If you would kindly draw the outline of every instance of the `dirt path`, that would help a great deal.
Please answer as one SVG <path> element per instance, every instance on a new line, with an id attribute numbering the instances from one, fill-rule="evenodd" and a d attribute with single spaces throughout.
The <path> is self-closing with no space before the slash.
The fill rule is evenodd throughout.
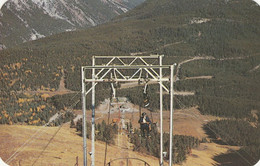
<path id="1" fill-rule="evenodd" d="M 67 89 L 65 87 L 65 81 L 64 76 L 65 78 L 64 72 L 62 69 L 61 73 L 62 71 L 62 76 L 60 81 L 59 88 L 58 87 L 57 92 L 64 91 L 71 91 Z"/>
<path id="2" fill-rule="evenodd" d="M 194 77 L 187 77 L 183 78 L 186 80 L 193 79 L 212 79 L 214 77 L 212 76 L 198 76 Z"/>
<path id="3" fill-rule="evenodd" d="M 254 68 L 249 71 L 249 72 L 253 72 L 260 68 L 260 64 L 254 67 Z"/>
<path id="4" fill-rule="evenodd" d="M 178 41 L 180 42 L 169 43 L 159 47 L 155 49 L 150 51 L 138 52 L 130 53 L 130 55 L 135 56 L 145 54 L 152 53 L 154 51 L 158 51 L 159 50 L 170 46 L 180 44 L 185 42 L 182 41 Z"/>
<path id="5" fill-rule="evenodd" d="M 204 57 L 194 57 L 190 59 L 185 60 L 179 63 L 178 62 L 175 78 L 175 80 L 179 80 L 179 74 L 181 66 L 182 65 L 189 62 L 199 60 L 211 60 L 216 58 L 210 56 L 206 56 Z"/>
<path id="6" fill-rule="evenodd" d="M 131 150 L 129 144 L 128 138 L 126 134 L 123 132 L 119 133 L 118 134 L 116 140 L 117 143 L 115 144 L 119 147 L 120 147 L 119 153 L 121 154 L 121 158 L 129 158 L 129 150 Z M 122 160 L 118 162 L 120 163 L 119 164 L 123 166 L 124 165 L 126 165 L 126 160 Z M 128 165 L 131 166 L 132 166 L 132 162 L 130 161 L 128 161 Z"/>
<path id="7" fill-rule="evenodd" d="M 143 86 L 144 88 L 144 84 L 140 84 L 137 82 L 131 82 L 129 83 L 125 83 L 121 84 L 119 89 L 125 89 L 139 86 Z M 148 82 L 147 84 L 149 85 L 154 84 L 159 84 L 156 82 Z"/>
<path id="8" fill-rule="evenodd" d="M 190 59 L 185 60 L 181 62 L 177 65 L 176 75 L 175 76 L 175 80 L 179 80 L 179 74 L 181 66 L 182 65 L 189 62 L 197 60 L 217 60 L 221 61 L 230 60 L 239 60 L 249 58 L 250 56 L 237 57 L 225 58 L 216 59 L 215 57 L 209 56 L 205 56 L 201 57 L 195 56 L 197 57 L 194 57 Z M 211 76 L 200 76 L 196 77 L 189 77 L 189 79 L 210 79 L 213 77 Z M 259 65 L 254 68 L 256 68 L 255 70 L 259 68 L 260 65 Z M 252 70 L 254 70 L 253 68 Z"/>

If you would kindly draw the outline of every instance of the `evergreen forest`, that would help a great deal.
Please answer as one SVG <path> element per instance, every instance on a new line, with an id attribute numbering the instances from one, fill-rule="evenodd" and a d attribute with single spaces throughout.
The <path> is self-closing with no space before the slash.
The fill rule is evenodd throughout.
<path id="1" fill-rule="evenodd" d="M 175 95 L 174 100 L 174 108 L 179 109 L 191 107 L 197 107 L 201 114 L 219 117 L 224 120 L 207 122 L 204 128 L 210 138 L 220 144 L 224 144 L 240 146 L 240 150 L 229 153 L 215 156 L 214 160 L 220 163 L 226 163 L 232 161 L 237 161 L 243 165 L 252 165 L 260 159 L 259 125 L 260 109 L 260 18 L 260 8 L 255 2 L 248 0 L 147 0 L 142 4 L 130 11 L 115 18 L 110 22 L 90 28 L 77 31 L 66 32 L 29 42 L 0 51 L 0 124 L 7 124 L 44 125 L 48 123 L 50 118 L 61 111 L 63 115 L 52 125 L 58 125 L 62 123 L 71 121 L 74 117 L 73 109 L 81 109 L 81 66 L 91 65 L 93 56 L 99 55 L 108 56 L 121 56 L 135 54 L 149 55 L 154 54 L 164 55 L 163 63 L 168 65 L 176 63 L 174 90 L 194 92 L 194 95 L 186 96 Z M 175 163 L 184 162 L 188 149 L 198 147 L 201 140 L 188 136 L 174 135 L 176 148 L 174 153 Z M 158 140 L 142 140 L 139 136 L 134 134 L 130 137 L 135 146 L 135 150 L 144 152 L 158 157 Z M 121 97 L 125 96 L 133 103 L 139 105 L 143 95 L 143 87 L 139 86 L 126 89 L 118 89 L 117 95 Z M 96 125 L 97 139 L 111 143 L 116 126 L 110 126 L 103 123 Z M 159 85 L 149 85 L 148 94 L 151 105 L 149 106 L 151 111 L 158 111 L 159 107 Z M 110 84 L 98 84 L 96 90 L 96 104 L 99 105 L 103 101 L 111 97 Z M 64 80 L 65 87 L 70 93 L 52 95 L 60 89 L 61 80 Z M 169 94 L 164 94 L 164 110 L 169 111 Z M 76 125 L 78 131 L 81 131 L 80 122 Z M 91 108 L 90 102 L 87 102 L 87 110 Z M 154 138 L 158 138 L 158 133 L 154 133 Z M 90 101 L 91 96 L 88 95 L 86 99 Z M 165 146 L 169 140 L 164 140 Z M 145 148 L 139 144 L 146 144 Z"/>

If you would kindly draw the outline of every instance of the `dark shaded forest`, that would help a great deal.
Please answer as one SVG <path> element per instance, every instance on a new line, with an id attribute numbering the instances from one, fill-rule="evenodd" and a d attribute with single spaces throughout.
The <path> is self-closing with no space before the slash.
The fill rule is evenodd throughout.
<path id="1" fill-rule="evenodd" d="M 213 141 L 219 144 L 229 145 L 236 146 L 241 146 L 242 148 L 236 151 L 232 151 L 227 154 L 223 154 L 215 156 L 214 160 L 221 164 L 226 165 L 224 164 L 233 161 L 228 165 L 253 165 L 258 162 L 260 154 L 260 142 L 259 138 L 260 134 L 260 128 L 259 123 L 251 124 L 245 121 L 241 120 L 221 120 L 217 121 L 213 121 L 203 126 L 207 133 Z"/>
<path id="2" fill-rule="evenodd" d="M 141 136 L 141 132 L 139 129 L 135 129 L 133 133 L 129 134 L 130 140 L 132 141 L 130 142 L 134 144 L 134 151 L 137 151 L 151 155 L 152 155 L 159 158 L 160 156 L 160 134 L 156 129 L 153 125 L 150 133 L 150 137 L 143 137 Z M 186 160 L 187 155 L 191 154 L 191 149 L 194 148 L 198 147 L 200 143 L 199 139 L 195 138 L 191 136 L 178 135 L 174 135 L 173 138 L 173 149 L 172 153 L 173 163 L 180 163 Z M 164 133 L 163 136 L 164 140 L 163 141 L 163 148 L 165 152 L 167 152 L 166 156 L 164 158 L 169 161 L 169 143 L 170 145 L 169 138 L 169 133 Z"/>
<path id="3" fill-rule="evenodd" d="M 117 124 L 105 124 L 107 123 L 103 120 L 101 123 L 95 124 L 95 133 L 96 131 L 95 139 L 105 142 L 109 144 L 114 144 L 114 139 L 116 135 L 118 132 L 118 128 Z M 82 135 L 83 137 L 82 130 L 82 118 L 75 124 L 71 123 L 71 127 L 73 128 L 74 127 L 81 137 Z M 86 136 L 89 139 L 91 139 L 91 131 L 92 131 L 91 127 L 87 127 Z M 87 122 L 87 126 L 91 126 L 91 123 L 89 122 Z"/>

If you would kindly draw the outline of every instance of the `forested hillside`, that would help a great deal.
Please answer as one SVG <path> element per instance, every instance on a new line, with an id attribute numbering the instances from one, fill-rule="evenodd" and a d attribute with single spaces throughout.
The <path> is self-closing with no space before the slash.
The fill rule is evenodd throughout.
<path id="1" fill-rule="evenodd" d="M 5 50 L 0 52 L 0 77 L 1 103 L 6 103 L 0 107 L 0 123 L 6 123 L 15 122 L 17 109 L 29 112 L 30 108 L 35 108 L 31 105 L 30 97 L 20 96 L 20 93 L 46 89 L 52 91 L 57 91 L 64 71 L 65 84 L 66 88 L 75 92 L 71 94 L 49 98 L 39 97 L 38 99 L 54 112 L 60 109 L 52 103 L 59 101 L 64 104 L 62 108 L 68 107 L 80 100 L 81 80 L 80 66 L 91 64 L 91 55 L 128 55 L 132 53 L 145 55 L 152 54 L 165 54 L 163 64 L 169 64 L 178 63 L 176 74 L 175 90 L 182 91 L 192 91 L 196 95 L 188 96 L 175 96 L 175 108 L 197 106 L 202 113 L 232 119 L 232 124 L 238 124 L 242 121 L 247 124 L 257 124 L 260 110 L 260 44 L 259 40 L 260 34 L 260 9 L 255 2 L 247 0 L 174 0 L 147 0 L 144 4 L 131 11 L 116 18 L 111 22 L 85 30 L 63 33 L 35 41 L 26 43 L 17 47 Z M 142 97 L 142 87 L 137 88 L 119 90 L 118 95 L 128 97 L 134 103 L 139 105 Z M 99 85 L 96 92 L 97 104 L 104 99 L 110 97 L 110 90 L 107 85 L 103 86 Z M 151 103 L 151 108 L 154 112 L 158 109 L 157 86 L 151 84 L 149 92 Z M 229 133 L 234 128 L 227 128 L 229 123 L 224 123 L 225 132 Z M 168 95 L 164 95 L 165 109 L 168 109 Z M 248 151 L 253 152 L 252 146 L 242 144 Z M 252 130 L 251 135 L 259 135 L 259 130 Z M 30 123 L 24 119 L 18 122 Z M 26 101 L 22 104 L 18 101 L 22 99 Z M 76 106 L 80 109 L 80 101 Z M 237 141 L 235 145 L 241 145 Z"/>

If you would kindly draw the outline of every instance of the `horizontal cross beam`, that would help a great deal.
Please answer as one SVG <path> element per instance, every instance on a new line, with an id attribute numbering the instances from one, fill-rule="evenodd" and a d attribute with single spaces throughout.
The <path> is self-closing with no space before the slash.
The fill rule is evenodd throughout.
<path id="1" fill-rule="evenodd" d="M 149 56 L 93 56 L 93 58 L 98 59 L 98 58 L 102 59 L 106 58 L 104 59 L 115 58 L 120 58 L 125 59 L 123 58 L 127 59 L 142 58 L 148 59 L 155 58 L 159 58 L 161 56 L 163 57 L 165 55 L 151 55 Z"/>
<path id="2" fill-rule="evenodd" d="M 165 82 L 168 81 L 168 82 L 170 81 L 169 78 L 155 79 L 148 79 L 148 80 L 141 78 L 143 79 L 137 79 L 139 78 L 133 79 L 110 79 L 111 78 L 105 79 L 100 79 L 96 78 L 98 79 L 85 79 L 85 82 L 157 82 L 159 83 L 161 81 Z"/>
<path id="3" fill-rule="evenodd" d="M 111 69 L 109 68 L 114 69 L 137 69 L 141 68 L 146 69 L 144 68 L 148 69 L 146 68 L 150 69 L 148 68 L 153 69 L 158 69 L 162 68 L 163 69 L 168 69 L 166 68 L 170 69 L 170 65 L 160 65 L 162 66 L 158 65 L 137 65 L 133 66 L 123 65 L 114 65 L 108 66 L 97 65 L 93 66 L 83 66 L 84 69 Z"/>

